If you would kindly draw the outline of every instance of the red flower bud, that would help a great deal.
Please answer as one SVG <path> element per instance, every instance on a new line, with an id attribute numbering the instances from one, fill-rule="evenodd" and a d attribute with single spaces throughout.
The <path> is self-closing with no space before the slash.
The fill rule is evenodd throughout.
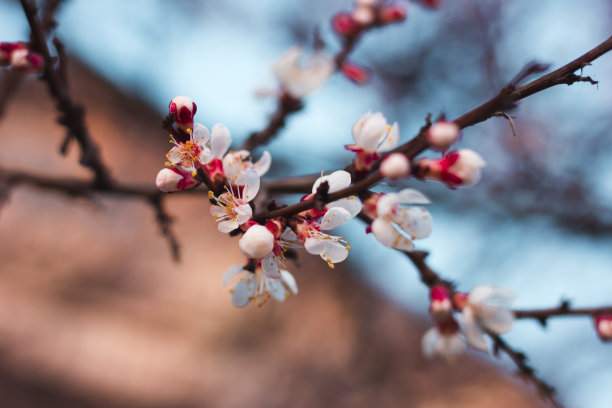
<path id="1" fill-rule="evenodd" d="M 355 83 L 361 85 L 365 84 L 369 82 L 371 78 L 370 70 L 366 68 L 350 62 L 345 62 L 342 66 L 341 70 L 344 75 L 350 80 Z"/>
<path id="2" fill-rule="evenodd" d="M 356 34 L 359 30 L 359 25 L 348 12 L 338 12 L 332 19 L 332 28 L 339 36 L 346 37 L 352 36 Z"/>
<path id="3" fill-rule="evenodd" d="M 175 122 L 180 128 L 184 129 L 193 127 L 193 118 L 197 111 L 197 107 L 195 103 L 189 98 L 184 96 L 177 96 L 170 102 L 169 107 L 169 112 L 174 114 Z"/>
<path id="4" fill-rule="evenodd" d="M 391 3 L 381 8 L 379 12 L 379 17 L 380 21 L 384 24 L 388 24 L 392 23 L 401 22 L 406 19 L 407 13 L 405 6 L 397 3 Z"/>

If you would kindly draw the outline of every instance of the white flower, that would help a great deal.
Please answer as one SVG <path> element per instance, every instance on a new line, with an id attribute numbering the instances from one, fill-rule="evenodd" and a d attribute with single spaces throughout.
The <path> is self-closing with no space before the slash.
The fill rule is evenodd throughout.
<path id="1" fill-rule="evenodd" d="M 215 221 L 220 221 L 218 228 L 219 232 L 227 233 L 234 230 L 251 219 L 252 215 L 252 209 L 248 203 L 254 199 L 259 190 L 260 184 L 260 178 L 254 170 L 250 169 L 240 175 L 235 183 L 236 187 L 230 185 L 229 189 L 218 197 L 215 197 L 212 191 L 209 191 L 209 198 L 214 199 L 218 205 L 212 205 L 210 209 L 211 215 L 215 217 Z"/>
<path id="2" fill-rule="evenodd" d="M 249 169 L 253 170 L 261 177 L 269 170 L 271 163 L 271 156 L 268 151 L 264 151 L 261 158 L 253 164 L 250 157 L 250 152 L 246 150 L 240 150 L 227 153 L 223 158 L 223 171 L 230 183 L 234 183 L 242 173 Z"/>
<path id="3" fill-rule="evenodd" d="M 174 168 L 163 168 L 158 174 L 156 178 L 156 185 L 159 190 L 170 193 L 172 192 L 176 192 L 195 187 L 198 183 L 189 172 L 184 172 Z"/>
<path id="4" fill-rule="evenodd" d="M 295 248 L 299 247 L 296 235 L 290 228 L 286 228 L 280 236 L 276 240 L 272 251 L 266 255 L 261 260 L 261 266 L 264 274 L 268 277 L 274 279 L 281 279 L 282 271 L 286 270 L 285 261 L 285 254 L 288 248 Z"/>
<path id="5" fill-rule="evenodd" d="M 189 140 L 183 143 L 178 141 L 171 135 L 171 142 L 175 145 L 166 155 L 168 160 L 172 165 L 179 166 L 186 170 L 194 170 L 201 167 L 211 159 L 211 152 L 208 145 L 210 137 L 210 133 L 207 127 L 199 123 L 196 123 L 193 130 L 186 129 L 190 136 Z"/>
<path id="6" fill-rule="evenodd" d="M 285 270 L 280 271 L 280 279 L 274 279 L 267 276 L 258 268 L 255 273 L 246 270 L 240 265 L 233 265 L 223 274 L 223 287 L 227 286 L 230 282 L 234 282 L 230 289 L 231 299 L 234 306 L 240 308 L 244 307 L 252 300 L 256 301 L 257 306 L 262 306 L 270 296 L 282 303 L 291 293 L 296 294 L 298 293 L 297 283 L 291 273 Z"/>
<path id="7" fill-rule="evenodd" d="M 266 256 L 273 250 L 275 238 L 273 234 L 264 226 L 260 225 L 253 225 L 247 230 L 239 241 L 239 247 L 244 255 L 248 258 L 253 259 L 260 259 Z"/>
<path id="8" fill-rule="evenodd" d="M 436 355 L 443 357 L 449 362 L 453 362 L 458 356 L 462 355 L 465 351 L 462 338 L 460 336 L 458 331 L 442 332 L 436 327 L 431 327 L 425 334 L 422 340 L 422 352 L 426 357 L 430 358 Z"/>
<path id="9" fill-rule="evenodd" d="M 356 157 L 354 161 L 354 166 L 357 171 L 366 171 L 370 169 L 374 161 L 380 157 L 379 153 L 385 151 L 389 150 L 396 146 L 399 140 L 399 127 L 396 121 L 391 127 L 384 116 L 379 112 L 373 113 L 369 111 L 356 121 L 352 129 L 352 134 L 355 144 L 351 145 L 346 145 L 345 148 L 356 153 Z"/>
<path id="10" fill-rule="evenodd" d="M 407 176 L 410 172 L 410 163 L 408 159 L 404 154 L 400 153 L 393 153 L 385 157 L 380 166 L 380 171 L 383 176 L 392 180 L 396 180 Z"/>
<path id="11" fill-rule="evenodd" d="M 299 62 L 302 52 L 301 47 L 292 47 L 272 66 L 272 72 L 276 77 L 280 84 L 281 88 L 295 99 L 301 99 L 306 95 L 321 86 L 326 79 L 333 73 L 334 68 L 334 64 L 332 60 L 319 51 L 313 52 L 305 65 L 300 66 Z"/>
<path id="12" fill-rule="evenodd" d="M 425 208 L 419 207 L 401 207 L 402 204 L 426 204 L 430 201 L 421 193 L 412 189 L 405 189 L 397 193 L 383 194 L 376 203 L 376 217 L 371 225 L 371 229 L 376 239 L 384 245 L 390 247 L 401 250 L 409 251 L 415 248 L 412 240 L 426 237 L 431 233 L 432 225 L 431 215 Z"/>
<path id="13" fill-rule="evenodd" d="M 461 326 L 464 334 L 469 345 L 481 351 L 487 351 L 487 345 L 485 339 L 485 334 L 487 331 L 495 334 L 501 334 L 510 330 L 514 320 L 514 314 L 510 308 L 511 303 L 515 298 L 515 294 L 504 288 L 484 285 L 480 285 L 472 289 L 467 296 L 467 302 L 462 311 Z"/>

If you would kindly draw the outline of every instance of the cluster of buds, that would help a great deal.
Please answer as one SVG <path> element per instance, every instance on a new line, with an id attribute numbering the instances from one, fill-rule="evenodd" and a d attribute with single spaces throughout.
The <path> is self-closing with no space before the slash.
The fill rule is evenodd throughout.
<path id="1" fill-rule="evenodd" d="M 510 308 L 511 303 L 516 296 L 504 288 L 484 285 L 477 286 L 468 293 L 457 292 L 452 295 L 447 287 L 442 285 L 432 287 L 430 294 L 430 305 L 429 312 L 435 324 L 433 328 L 429 329 L 424 336 L 422 341 L 423 353 L 429 357 L 436 355 L 442 356 L 450 362 L 465 351 L 464 342 L 473 348 L 485 352 L 489 351 L 485 337 L 487 333 L 498 335 L 509 331 L 514 321 L 514 314 Z M 455 318 L 455 313 L 459 313 L 458 319 Z"/>
<path id="2" fill-rule="evenodd" d="M 44 62 L 43 57 L 39 54 L 31 51 L 26 43 L 20 42 L 11 43 L 5 42 L 0 42 L 0 66 L 9 66 L 14 70 L 26 72 L 39 72 L 42 70 Z"/>
<path id="3" fill-rule="evenodd" d="M 401 22 L 405 20 L 407 15 L 407 11 L 404 5 L 397 3 L 384 4 L 385 2 L 381 0 L 357 0 L 354 9 L 350 12 L 338 12 L 332 19 L 332 27 L 339 36 L 347 39 L 356 37 L 365 29 Z"/>

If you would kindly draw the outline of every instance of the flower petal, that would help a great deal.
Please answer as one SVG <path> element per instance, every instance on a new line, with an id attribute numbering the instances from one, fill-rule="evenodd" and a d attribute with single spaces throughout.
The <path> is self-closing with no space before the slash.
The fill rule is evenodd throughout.
<path id="1" fill-rule="evenodd" d="M 349 252 L 345 246 L 341 244 L 334 241 L 328 241 L 324 243 L 325 247 L 323 252 L 320 255 L 326 262 L 331 263 L 338 263 L 344 261 L 348 256 Z"/>
<path id="2" fill-rule="evenodd" d="M 194 124 L 193 133 L 193 141 L 202 146 L 203 146 L 209 141 L 210 137 L 210 133 L 207 127 L 204 125 L 200 123 L 196 123 Z"/>
<path id="3" fill-rule="evenodd" d="M 216 205 L 211 205 L 210 210 L 211 215 L 216 218 L 222 218 L 227 216 L 227 213 L 223 207 Z"/>
<path id="4" fill-rule="evenodd" d="M 400 204 L 429 204 L 430 200 L 423 194 L 417 190 L 408 188 L 402 190 L 397 193 L 398 199 Z"/>
<path id="5" fill-rule="evenodd" d="M 351 215 L 348 211 L 343 208 L 339 207 L 333 207 L 327 211 L 320 222 L 320 226 L 321 230 L 330 230 L 345 224 L 352 219 Z"/>
<path id="6" fill-rule="evenodd" d="M 242 265 L 236 264 L 231 266 L 225 271 L 225 272 L 222 278 L 222 285 L 225 286 L 235 277 L 241 274 L 244 270 Z"/>
<path id="7" fill-rule="evenodd" d="M 242 197 L 244 201 L 248 202 L 254 199 L 258 192 L 260 188 L 260 178 L 258 174 L 254 169 L 248 169 L 240 174 L 236 180 L 235 184 L 245 187 L 242 193 Z"/>
<path id="8" fill-rule="evenodd" d="M 389 193 L 381 196 L 376 204 L 376 212 L 378 217 L 386 218 L 391 216 L 397 211 L 399 202 L 399 198 L 397 194 L 393 193 Z"/>
<path id="9" fill-rule="evenodd" d="M 246 279 L 237 282 L 235 286 L 230 290 L 231 296 L 231 300 L 234 306 L 240 308 L 245 307 L 249 302 L 255 291 L 254 284 L 250 281 Z"/>
<path id="10" fill-rule="evenodd" d="M 281 278 L 281 274 L 279 265 L 277 257 L 272 254 L 270 254 L 262 259 L 261 263 L 262 269 L 266 277 L 273 279 L 277 279 Z"/>
<path id="11" fill-rule="evenodd" d="M 283 284 L 280 280 L 273 280 L 269 279 L 268 282 L 268 286 L 270 293 L 270 294 L 273 298 L 279 302 L 283 302 L 286 298 L 286 290 Z"/>
<path id="12" fill-rule="evenodd" d="M 393 221 L 396 222 L 399 227 L 409 235 L 411 239 L 417 239 L 424 238 L 430 235 L 432 230 L 432 219 L 430 214 L 425 208 L 419 207 L 411 207 L 409 208 L 399 208 L 397 216 L 393 217 Z"/>
<path id="13" fill-rule="evenodd" d="M 216 124 L 212 129 L 211 138 L 210 144 L 213 157 L 216 158 L 221 159 L 226 152 L 229 148 L 232 142 L 231 136 L 229 130 L 224 125 L 220 124 Z"/>
<path id="14" fill-rule="evenodd" d="M 360 200 L 354 196 L 352 197 L 346 198 L 335 201 L 328 204 L 327 205 L 328 208 L 338 207 L 343 208 L 348 211 L 352 218 L 358 215 L 361 210 L 363 206 Z"/>
<path id="15" fill-rule="evenodd" d="M 465 336 L 467 343 L 472 347 L 476 349 L 481 351 L 488 352 L 488 347 L 485 339 L 484 332 L 477 322 L 474 315 L 471 307 L 467 306 L 463 309 L 461 320 L 460 320 L 462 331 Z"/>
<path id="16" fill-rule="evenodd" d="M 393 148 L 398 144 L 399 138 L 399 126 L 396 121 L 391 128 L 388 133 L 386 133 L 382 141 L 379 145 L 376 150 L 380 152 L 389 150 Z"/>
<path id="17" fill-rule="evenodd" d="M 237 222 L 240 226 L 241 225 L 248 221 L 252 216 L 252 208 L 247 204 L 243 205 L 241 205 L 235 208 L 234 211 L 237 217 L 236 223 Z"/>
<path id="18" fill-rule="evenodd" d="M 271 165 L 271 157 L 270 153 L 266 150 L 267 151 L 264 151 L 261 157 L 257 162 L 253 164 L 252 168 L 256 171 L 259 176 L 263 176 L 269 169 Z"/>
<path id="19" fill-rule="evenodd" d="M 350 186 L 351 182 L 351 174 L 343 170 L 338 170 L 326 176 L 323 176 L 316 180 L 314 184 L 313 183 L 312 193 L 315 193 L 322 182 L 327 181 L 329 185 L 329 193 L 333 193 Z"/>
<path id="20" fill-rule="evenodd" d="M 291 292 L 295 295 L 298 293 L 298 289 L 296 281 L 294 277 L 291 273 L 286 270 L 282 270 L 280 271 L 282 280 Z"/>
<path id="21" fill-rule="evenodd" d="M 435 327 L 431 327 L 425 334 L 422 339 L 422 351 L 425 357 L 431 358 L 435 355 L 440 336 L 438 331 Z"/>
<path id="22" fill-rule="evenodd" d="M 218 225 L 218 230 L 223 233 L 228 233 L 238 228 L 239 224 L 236 220 L 232 219 L 230 220 L 221 221 Z"/>

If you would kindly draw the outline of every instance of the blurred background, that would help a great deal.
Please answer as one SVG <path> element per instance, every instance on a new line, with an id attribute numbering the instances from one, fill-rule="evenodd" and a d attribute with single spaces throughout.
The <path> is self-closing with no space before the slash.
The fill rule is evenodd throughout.
<path id="1" fill-rule="evenodd" d="M 473 353 L 451 366 L 421 357 L 420 340 L 427 327 L 427 292 L 407 258 L 382 247 L 356 221 L 343 229 L 353 248 L 349 260 L 332 271 L 320 260 L 300 254 L 299 266 L 292 267 L 301 294 L 281 305 L 270 301 L 261 309 L 234 310 L 220 280 L 225 268 L 242 261 L 235 240 L 218 234 L 207 213 L 208 201 L 203 197 L 175 195 L 168 202 L 183 249 L 183 262 L 174 264 L 147 204 L 119 199 L 77 200 L 28 188 L 18 188 L 0 211 L 0 401 L 2 406 L 198 407 L 371 406 L 540 406 L 530 389 L 509 375 L 513 364 Z M 489 163 L 478 186 L 453 192 L 438 184 L 411 180 L 400 185 L 421 189 L 432 199 L 433 235 L 416 246 L 431 252 L 430 265 L 465 291 L 477 284 L 503 285 L 518 294 L 516 308 L 550 307 L 567 298 L 577 307 L 612 304 L 612 170 L 611 161 L 612 55 L 605 55 L 583 71 L 601 83 L 557 87 L 527 98 L 514 113 L 517 136 L 501 117 L 464 130 L 461 145 L 479 151 Z M 226 123 L 237 144 L 265 125 L 275 101 L 254 98 L 255 88 L 276 86 L 268 68 L 290 45 L 310 46 L 317 27 L 331 55 L 340 48 L 328 25 L 333 13 L 352 8 L 351 0 L 259 1 L 64 0 L 58 10 L 56 34 L 71 53 L 70 86 L 75 98 L 87 108 L 86 121 L 116 179 L 128 182 L 152 183 L 169 145 L 159 123 L 174 95 L 188 95 L 198 103 L 197 120 L 207 125 Z M 417 133 L 427 113 L 455 118 L 495 95 L 527 62 L 536 59 L 556 69 L 611 36 L 612 5 L 609 1 L 531 0 L 501 1 L 447 0 L 435 11 L 410 2 L 408 21 L 368 33 L 349 59 L 373 69 L 373 83 L 359 88 L 338 74 L 305 100 L 306 106 L 268 147 L 274 158 L 270 178 L 339 169 L 353 158 L 342 146 L 351 143 L 351 125 L 365 110 L 382 111 L 389 121 L 398 121 L 404 142 Z M 520 321 L 506 337 L 509 343 L 526 352 L 541 376 L 558 388 L 561 401 L 572 407 L 611 407 L 612 351 L 597 339 L 589 318 L 556 318 L 544 330 L 536 322 Z M 29 77 L 11 98 L 0 121 L 0 165 L 55 176 L 90 176 L 78 165 L 76 148 L 65 159 L 56 154 L 65 131 L 56 124 L 54 106 L 42 82 Z M 17 1 L 0 0 L 0 41 L 26 40 L 30 31 Z"/>

